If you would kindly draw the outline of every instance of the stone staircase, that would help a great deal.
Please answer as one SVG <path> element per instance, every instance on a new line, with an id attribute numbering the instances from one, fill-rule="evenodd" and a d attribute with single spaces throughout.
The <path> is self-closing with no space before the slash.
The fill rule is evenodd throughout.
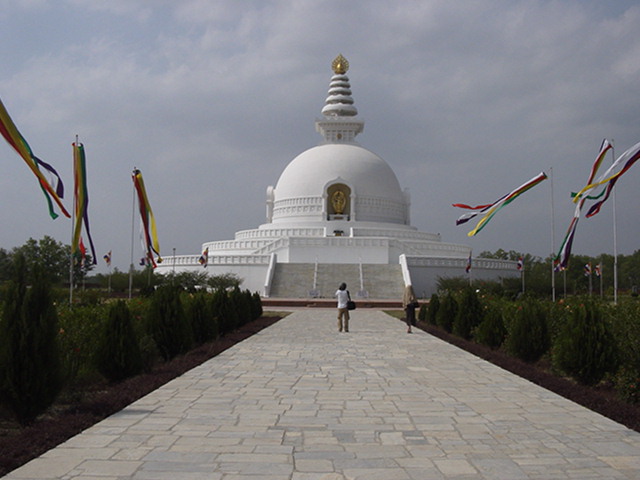
<path id="1" fill-rule="evenodd" d="M 319 264 L 317 273 L 315 291 L 314 290 L 314 264 L 307 263 L 276 264 L 272 283 L 270 298 L 332 298 L 340 283 L 345 282 L 354 300 L 365 296 L 372 299 L 402 299 L 404 286 L 400 265 L 374 264 L 362 265 L 362 269 L 364 281 L 364 290 L 361 290 L 360 277 L 360 266 L 356 264 Z"/>

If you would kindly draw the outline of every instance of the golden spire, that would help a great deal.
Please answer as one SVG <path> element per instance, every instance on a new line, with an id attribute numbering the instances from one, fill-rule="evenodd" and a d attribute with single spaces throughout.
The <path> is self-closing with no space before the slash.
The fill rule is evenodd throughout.
<path id="1" fill-rule="evenodd" d="M 333 61 L 332 64 L 332 68 L 335 74 L 344 74 L 348 71 L 349 67 L 349 62 L 341 55 L 343 54 L 339 54 Z"/>

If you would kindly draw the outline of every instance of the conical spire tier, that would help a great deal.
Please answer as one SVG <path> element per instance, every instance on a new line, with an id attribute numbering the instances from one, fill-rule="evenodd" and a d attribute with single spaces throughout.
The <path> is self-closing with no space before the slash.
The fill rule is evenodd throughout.
<path id="1" fill-rule="evenodd" d="M 349 63 L 342 55 L 338 55 L 331 64 L 334 74 L 331 78 L 328 94 L 321 112 L 325 119 L 316 122 L 316 130 L 324 136 L 326 142 L 336 143 L 353 142 L 355 136 L 363 130 L 364 122 L 355 118 L 358 112 L 353 99 L 349 79 L 346 73 L 349 67 Z"/>

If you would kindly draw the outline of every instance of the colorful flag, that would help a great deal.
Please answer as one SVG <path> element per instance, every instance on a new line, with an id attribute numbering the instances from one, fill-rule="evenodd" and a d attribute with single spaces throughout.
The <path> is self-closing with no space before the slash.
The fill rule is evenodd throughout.
<path id="1" fill-rule="evenodd" d="M 517 269 L 519 271 L 521 271 L 523 269 L 524 265 L 524 260 L 522 256 L 518 258 Z"/>
<path id="2" fill-rule="evenodd" d="M 597 264 L 595 267 L 595 274 L 598 278 L 599 277 L 601 276 L 601 272 L 602 266 L 601 264 Z"/>
<path id="3" fill-rule="evenodd" d="M 455 207 L 471 210 L 481 210 L 477 213 L 468 213 L 464 214 L 457 219 L 456 226 L 465 223 L 480 214 L 484 214 L 474 229 L 468 233 L 468 236 L 473 236 L 480 232 L 499 210 L 510 203 L 516 198 L 533 187 L 545 180 L 547 176 L 543 171 L 541 173 L 493 203 L 489 204 L 475 206 L 471 206 L 464 204 L 452 204 Z"/>
<path id="4" fill-rule="evenodd" d="M 108 253 L 103 256 L 103 258 L 108 266 L 110 267 L 111 266 L 111 262 L 112 252 L 111 249 Z"/>
<path id="5" fill-rule="evenodd" d="M 602 206 L 608 199 L 619 178 L 628 170 L 633 166 L 640 157 L 640 143 L 636 143 L 635 145 L 621 155 L 617 159 L 602 176 L 605 177 L 616 168 L 623 163 L 624 165 L 618 173 L 612 175 L 608 178 L 603 179 L 597 184 L 607 183 L 604 198 L 590 207 L 586 217 L 588 218 L 598 214 Z"/>
<path id="6" fill-rule="evenodd" d="M 472 252 L 470 251 L 465 270 L 466 273 L 469 273 L 471 269 L 472 263 Z"/>
<path id="7" fill-rule="evenodd" d="M 584 275 L 586 276 L 590 276 L 591 274 L 591 265 L 590 263 L 586 263 L 584 267 Z"/>
<path id="8" fill-rule="evenodd" d="M 80 263 L 81 267 L 85 267 L 86 257 L 86 249 L 81 236 L 79 243 L 79 249 Z"/>
<path id="9" fill-rule="evenodd" d="M 206 268 L 208 264 L 208 251 L 209 251 L 208 247 L 207 247 L 202 254 L 199 259 L 199 263 L 204 267 Z"/>
<path id="10" fill-rule="evenodd" d="M 582 208 L 588 197 L 584 197 L 580 198 L 581 193 L 574 194 L 574 201 L 579 200 L 574 211 L 574 215 L 571 221 L 557 255 L 554 260 L 554 265 L 556 265 L 555 271 L 560 271 L 567 268 L 569 260 L 577 226 Z M 587 185 L 591 184 L 608 151 L 614 147 L 606 138 L 602 143 L 598 154 L 591 168 L 587 183 Z M 587 191 L 584 188 L 581 192 Z"/>
<path id="11" fill-rule="evenodd" d="M 52 198 L 65 216 L 70 217 L 61 200 L 64 195 L 64 189 L 63 184 L 56 170 L 50 165 L 37 158 L 33 153 L 29 145 L 20 133 L 10 117 L 1 100 L 0 101 L 0 132 L 5 139 L 23 159 L 38 179 L 41 188 L 44 194 L 48 204 L 50 216 L 54 219 L 59 216 L 54 210 Z M 56 177 L 56 187 L 54 188 L 45 177 L 39 167 L 41 167 Z"/>
<path id="12" fill-rule="evenodd" d="M 146 260 L 155 268 L 157 265 L 153 257 L 154 252 L 158 257 L 158 262 L 161 262 L 159 242 L 158 242 L 156 225 L 152 210 L 149 203 L 143 179 L 140 170 L 134 169 L 132 177 L 137 196 L 143 234 L 143 241 L 146 252 Z"/>
<path id="13" fill-rule="evenodd" d="M 575 203 L 580 196 L 598 186 L 606 183 L 605 195 L 603 199 L 592 205 L 586 215 L 588 218 L 598 214 L 602 206 L 608 199 L 618 179 L 631 168 L 636 161 L 640 158 L 640 143 L 638 143 L 623 153 L 603 175 L 592 185 L 588 185 L 575 196 L 574 201 Z M 615 174 L 611 173 L 622 164 L 624 166 Z"/>
<path id="14" fill-rule="evenodd" d="M 79 245 L 82 241 L 81 235 L 83 223 L 91 250 L 93 265 L 97 264 L 97 259 L 93 242 L 90 231 L 88 215 L 88 209 L 89 199 L 87 185 L 86 162 L 85 154 L 83 144 L 73 142 L 74 176 L 74 188 L 75 222 L 72 239 L 71 251 L 73 255 L 78 251 Z"/>

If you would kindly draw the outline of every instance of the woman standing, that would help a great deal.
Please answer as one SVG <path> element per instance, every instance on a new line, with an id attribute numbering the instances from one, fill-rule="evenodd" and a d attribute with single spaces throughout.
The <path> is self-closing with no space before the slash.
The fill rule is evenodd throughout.
<path id="1" fill-rule="evenodd" d="M 349 293 L 346 289 L 346 283 L 342 282 L 340 285 L 334 296 L 337 297 L 337 302 L 338 314 L 337 316 L 339 333 L 343 331 L 348 332 L 349 330 L 349 318 L 350 320 L 349 312 L 347 308 L 347 303 L 349 300 Z"/>
<path id="2" fill-rule="evenodd" d="M 408 328 L 407 333 L 412 333 L 412 325 L 415 325 L 416 322 L 415 317 L 415 311 L 419 304 L 418 303 L 413 289 L 411 285 L 406 285 L 403 296 L 403 308 L 405 311 L 405 320 Z"/>

